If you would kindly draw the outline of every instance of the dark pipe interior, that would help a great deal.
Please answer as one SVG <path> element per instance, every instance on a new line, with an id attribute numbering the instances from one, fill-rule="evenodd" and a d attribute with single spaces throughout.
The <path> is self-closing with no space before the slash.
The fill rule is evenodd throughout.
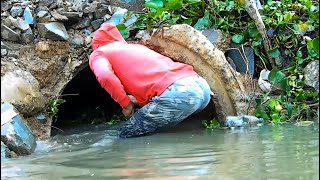
<path id="1" fill-rule="evenodd" d="M 61 94 L 62 98 L 66 100 L 66 102 L 60 105 L 58 115 L 56 119 L 54 119 L 52 125 L 57 128 L 51 128 L 51 135 L 70 133 L 78 133 L 87 130 L 98 130 L 106 128 L 106 123 L 109 122 L 113 115 L 122 116 L 121 108 L 101 86 L 96 79 L 88 65 L 76 75 L 67 85 Z M 209 120 L 215 117 L 214 104 L 211 102 L 201 113 L 192 116 L 179 125 L 179 130 L 184 129 L 187 129 L 182 127 L 187 127 L 192 129 L 201 127 L 201 120 Z M 65 132 L 56 129 L 58 128 Z"/>
<path id="2" fill-rule="evenodd" d="M 96 79 L 91 69 L 87 66 L 76 75 L 67 85 L 61 94 L 63 99 L 65 99 L 65 103 L 61 104 L 58 108 L 59 110 L 57 118 L 53 121 L 52 125 L 56 127 L 65 131 L 66 130 L 81 126 L 83 127 L 94 124 L 104 124 L 110 120 L 113 115 L 121 115 L 121 108 L 101 86 Z M 52 136 L 60 132 L 56 128 L 52 128 Z"/>

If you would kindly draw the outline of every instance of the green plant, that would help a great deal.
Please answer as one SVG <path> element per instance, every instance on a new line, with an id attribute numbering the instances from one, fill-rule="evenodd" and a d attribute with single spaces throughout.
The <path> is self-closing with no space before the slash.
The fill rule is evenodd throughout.
<path id="1" fill-rule="evenodd" d="M 52 115 L 55 116 L 56 116 L 59 110 L 58 107 L 63 103 L 65 103 L 65 100 L 63 99 L 51 99 L 53 100 L 49 100 L 48 105 L 49 105 L 50 113 L 54 114 Z"/>
<path id="2" fill-rule="evenodd" d="M 121 115 L 113 115 L 110 120 L 111 121 L 107 122 L 108 125 L 112 125 L 118 123 L 122 121 L 125 121 L 126 120 L 125 116 Z"/>
<path id="3" fill-rule="evenodd" d="M 220 125 L 220 124 L 219 120 L 215 118 L 209 121 L 207 120 L 202 121 L 203 126 L 208 129 L 214 129 L 222 127 Z"/>
<path id="4" fill-rule="evenodd" d="M 281 71 L 274 69 L 270 72 L 268 79 L 272 84 L 272 86 L 278 88 L 280 91 L 279 95 L 271 95 L 270 93 L 262 94 L 260 97 L 256 99 L 257 103 L 256 114 L 257 117 L 261 117 L 268 121 L 272 123 L 281 123 L 294 120 L 299 121 L 306 121 L 310 119 L 314 116 L 316 112 L 316 108 L 319 102 L 318 92 L 314 90 L 306 88 L 303 75 L 301 74 L 297 77 L 295 73 L 286 75 Z"/>

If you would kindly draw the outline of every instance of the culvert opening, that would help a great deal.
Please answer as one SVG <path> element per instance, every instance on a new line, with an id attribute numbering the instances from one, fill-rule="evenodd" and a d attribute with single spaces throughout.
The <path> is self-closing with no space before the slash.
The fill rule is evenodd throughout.
<path id="1" fill-rule="evenodd" d="M 51 133 L 52 136 L 58 134 L 70 132 L 75 131 L 82 131 L 89 130 L 93 128 L 104 128 L 111 119 L 123 118 L 121 111 L 121 108 L 101 86 L 96 79 L 95 75 L 94 75 L 89 66 L 87 66 L 76 75 L 66 86 L 61 94 L 61 98 L 66 101 L 58 107 L 59 111 L 56 119 L 53 119 Z"/>
<path id="2" fill-rule="evenodd" d="M 101 86 L 96 79 L 96 78 L 88 65 L 76 75 L 66 86 L 61 94 L 65 102 L 59 106 L 59 110 L 57 118 L 52 121 L 51 136 L 59 134 L 72 134 L 90 130 L 104 130 L 114 120 L 126 120 L 122 114 L 122 110 L 119 104 L 114 101 L 111 97 Z M 205 109 L 198 114 L 189 117 L 177 126 L 168 131 L 183 131 L 192 129 L 203 128 L 202 124 L 202 120 L 210 120 L 216 117 L 215 108 L 212 100 Z"/>

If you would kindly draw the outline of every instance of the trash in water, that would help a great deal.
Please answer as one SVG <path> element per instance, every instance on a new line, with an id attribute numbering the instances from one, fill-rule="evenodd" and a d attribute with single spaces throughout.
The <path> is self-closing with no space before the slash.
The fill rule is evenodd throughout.
<path id="1" fill-rule="evenodd" d="M 264 122 L 263 118 L 258 118 L 254 116 L 246 115 L 241 115 L 239 116 L 227 116 L 225 122 L 225 126 L 228 127 L 237 127 L 250 126 L 254 126 L 260 124 L 262 124 Z"/>
<path id="2" fill-rule="evenodd" d="M 8 147 L 10 151 L 14 151 L 17 155 L 28 155 L 34 152 L 36 145 L 35 137 L 32 133 L 28 126 L 25 125 L 19 113 L 14 107 L 12 104 L 8 103 L 5 103 L 1 104 L 1 141 Z"/>

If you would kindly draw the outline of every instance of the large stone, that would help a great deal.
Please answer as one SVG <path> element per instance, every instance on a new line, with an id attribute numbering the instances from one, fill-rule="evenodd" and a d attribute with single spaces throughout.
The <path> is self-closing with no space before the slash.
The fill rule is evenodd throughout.
<path id="1" fill-rule="evenodd" d="M 98 19 L 93 21 L 92 20 L 91 24 L 94 29 L 97 30 L 104 21 L 103 19 Z"/>
<path id="2" fill-rule="evenodd" d="M 83 12 L 68 12 L 62 11 L 64 12 L 58 12 L 61 14 L 67 17 L 69 20 L 70 21 L 78 22 L 82 17 L 83 16 Z"/>
<path id="3" fill-rule="evenodd" d="M 106 6 L 101 6 L 101 7 L 97 9 L 94 13 L 94 15 L 95 19 L 99 19 L 104 17 L 104 14 L 105 16 L 108 12 L 109 13 L 108 7 Z"/>
<path id="4" fill-rule="evenodd" d="M 92 13 L 97 11 L 97 9 L 101 7 L 101 3 L 96 1 L 95 1 L 91 3 L 82 11 L 87 14 L 88 13 Z"/>
<path id="5" fill-rule="evenodd" d="M 23 14 L 23 10 L 21 6 L 13 6 L 10 11 L 11 16 L 13 17 L 17 17 L 22 15 Z"/>
<path id="6" fill-rule="evenodd" d="M 12 8 L 12 2 L 10 1 L 1 1 L 1 11 L 4 12 L 5 12 Z"/>
<path id="7" fill-rule="evenodd" d="M 20 34 L 14 31 L 7 26 L 2 24 L 1 27 L 1 37 L 4 39 L 16 42 L 19 42 L 17 43 L 21 42 L 21 39 Z"/>
<path id="8" fill-rule="evenodd" d="M 22 42 L 23 42 L 27 44 L 32 43 L 34 39 L 34 36 L 32 30 L 29 28 L 28 30 L 21 34 Z"/>
<path id="9" fill-rule="evenodd" d="M 317 60 L 310 62 L 304 69 L 305 80 L 305 84 L 314 88 L 315 88 L 315 90 L 319 92 L 319 60 Z"/>
<path id="10" fill-rule="evenodd" d="M 54 10 L 50 12 L 53 18 L 58 21 L 68 21 L 68 18 L 65 16 L 60 14 L 55 10 Z"/>
<path id="11" fill-rule="evenodd" d="M 14 103 L 20 106 L 15 108 L 17 108 L 21 114 L 28 116 L 32 115 L 36 113 L 40 110 L 45 107 L 45 101 L 43 96 L 40 91 L 40 87 L 38 82 L 33 76 L 30 72 L 19 69 L 6 73 L 1 79 L 1 99 L 5 102 Z"/>
<path id="12" fill-rule="evenodd" d="M 38 2 L 39 6 L 43 6 L 48 7 L 56 1 L 54 0 L 39 0 L 39 4 Z"/>
<path id="13" fill-rule="evenodd" d="M 32 10 L 28 7 L 26 7 L 24 11 L 24 12 L 23 16 L 25 21 L 29 24 L 34 24 L 35 22 L 34 23 L 34 18 L 33 11 L 30 11 Z"/>
<path id="14" fill-rule="evenodd" d="M 90 26 L 90 24 L 92 20 L 90 18 L 86 17 L 82 19 L 77 23 L 72 26 L 74 29 L 80 29 Z"/>
<path id="15" fill-rule="evenodd" d="M 69 36 L 67 32 L 65 27 L 64 27 L 63 23 L 57 22 L 51 22 L 49 23 L 38 23 L 38 29 L 41 36 L 49 39 L 56 40 L 68 40 Z"/>
<path id="16" fill-rule="evenodd" d="M 29 24 L 25 21 L 19 17 L 16 19 L 10 16 L 9 19 L 10 17 L 13 26 L 15 26 L 15 27 L 20 29 L 24 31 L 30 28 Z"/>
<path id="17" fill-rule="evenodd" d="M 212 98 L 215 106 L 214 112 L 215 111 L 220 121 L 224 121 L 227 116 L 234 115 L 240 115 L 242 114 L 253 115 L 254 110 L 250 101 L 247 101 L 254 90 L 250 88 L 253 87 L 251 78 L 236 72 L 227 61 L 223 52 L 213 46 L 207 38 L 200 32 L 188 25 L 184 24 L 182 25 L 176 25 L 169 27 L 164 27 L 155 31 L 151 34 L 146 34 L 142 36 L 141 43 L 154 50 L 173 59 L 173 60 L 192 65 L 197 73 L 207 80 L 214 94 Z"/>

